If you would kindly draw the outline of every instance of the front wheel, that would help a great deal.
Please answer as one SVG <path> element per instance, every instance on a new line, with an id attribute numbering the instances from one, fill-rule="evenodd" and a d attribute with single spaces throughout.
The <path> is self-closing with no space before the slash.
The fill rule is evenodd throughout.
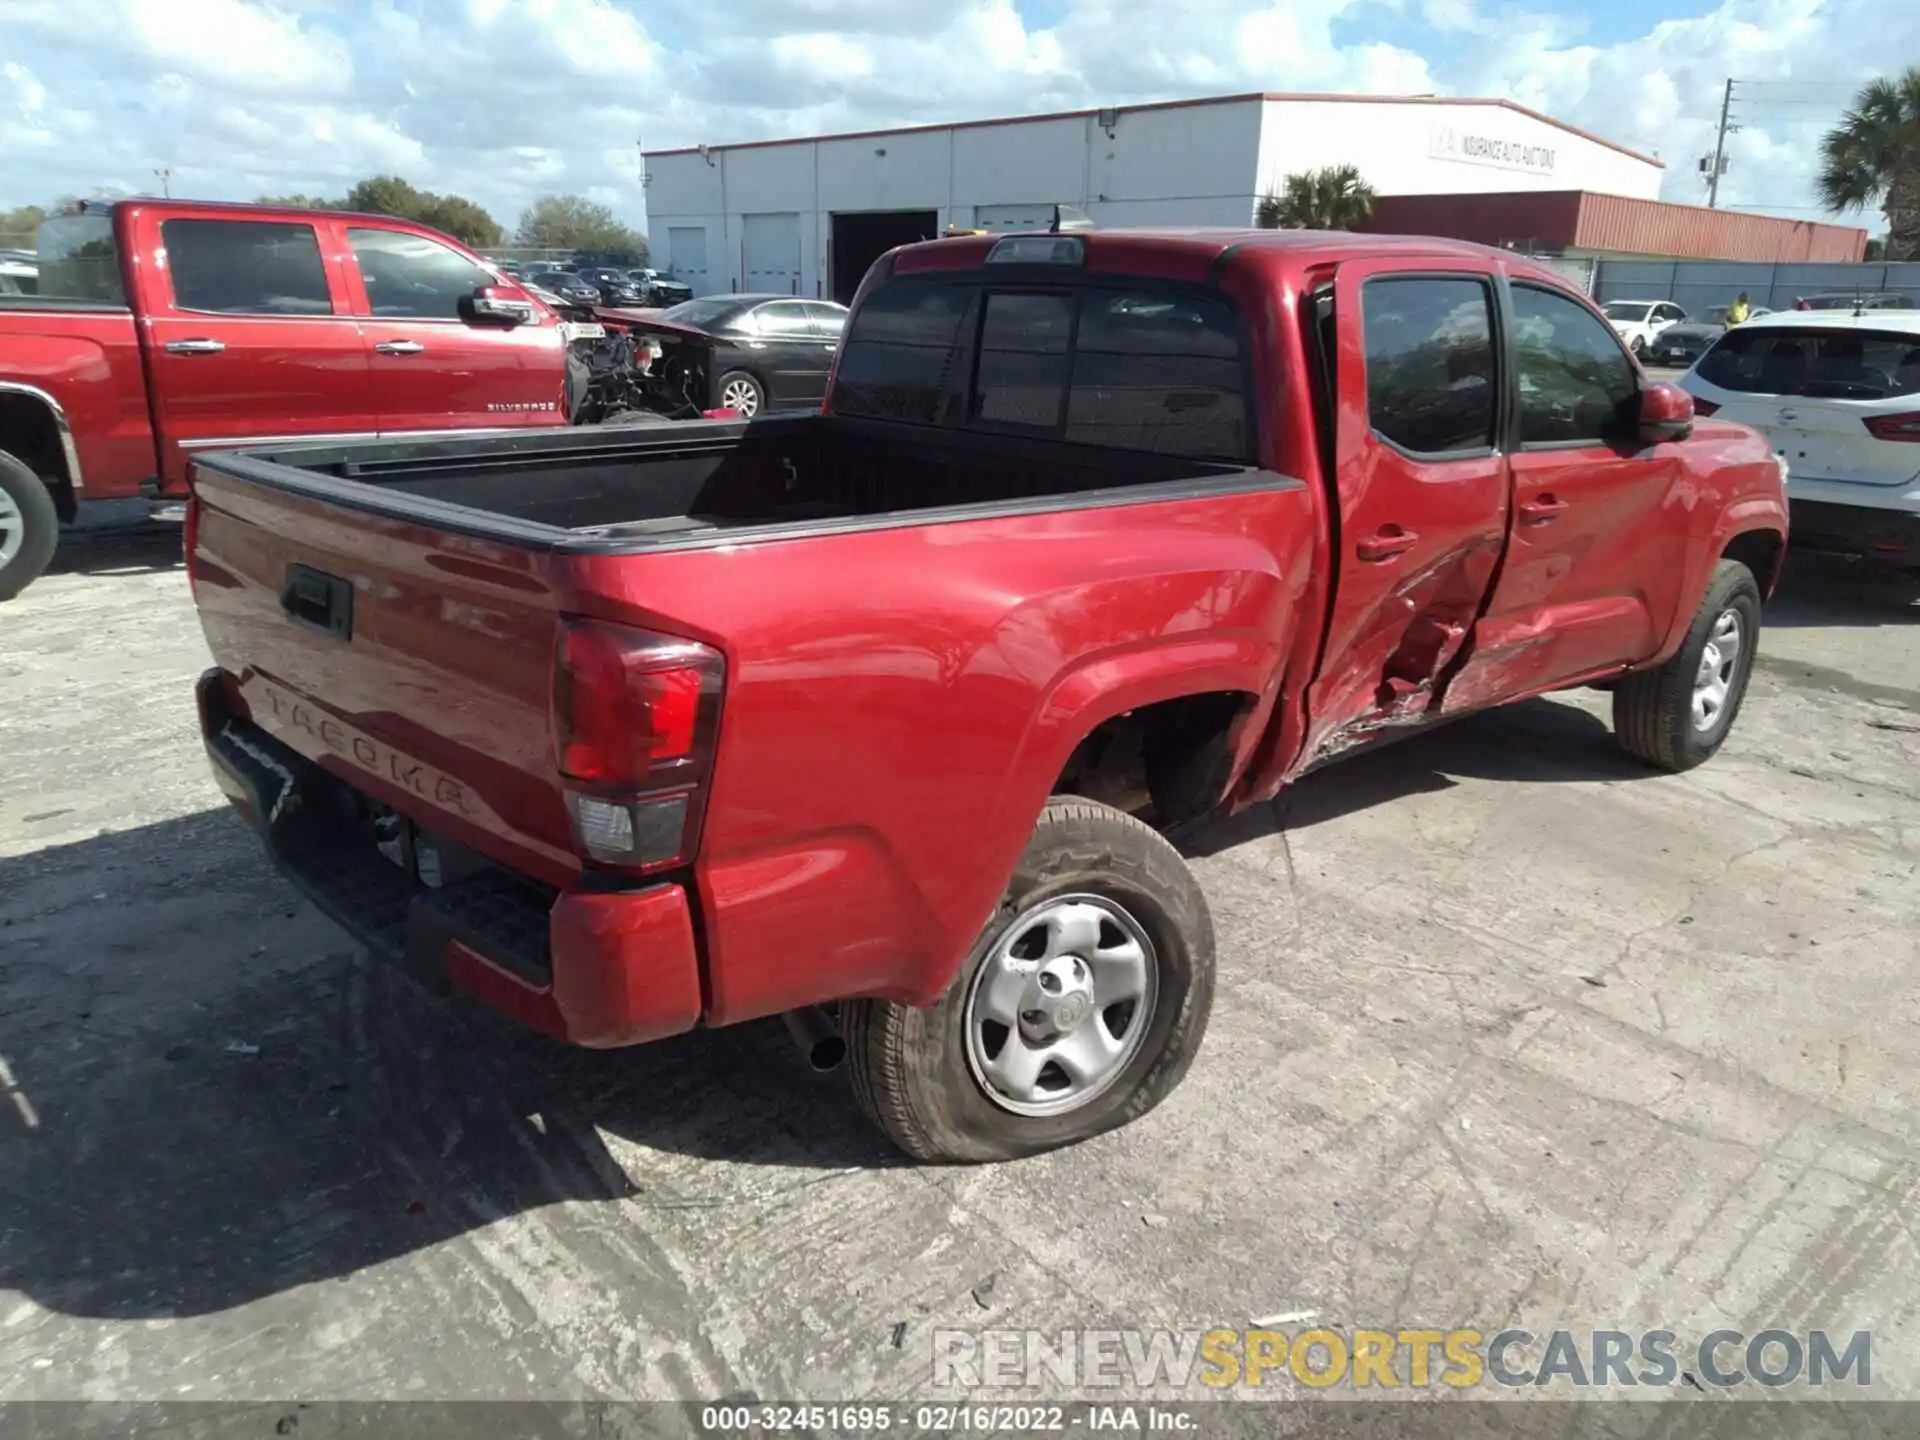
<path id="1" fill-rule="evenodd" d="M 855 1092 L 864 1110 L 900 1148 L 921 1161 L 973 1162 L 1008 1159 L 1074 1143 L 1142 1117 L 1172 1091 L 1188 1069 L 1205 1030 L 1214 985 L 1214 936 L 1207 902 L 1182 858 L 1163 837 L 1130 816 L 1092 801 L 1058 796 L 1047 804 L 998 908 L 943 999 L 928 1010 L 871 1000 L 852 1001 L 842 1011 Z"/>
<path id="2" fill-rule="evenodd" d="M 1635 336 L 1630 343 L 1630 351 L 1637 358 L 1644 358 L 1647 342 L 1643 337 Z"/>
<path id="3" fill-rule="evenodd" d="M 47 486 L 32 470 L 13 457 L 0 452 L 0 602 L 14 598 L 44 572 L 57 547 L 59 525 L 57 509 Z"/>
<path id="4" fill-rule="evenodd" d="M 764 406 L 765 397 L 763 389 L 755 377 L 745 371 L 732 371 L 722 376 L 718 388 L 720 406 L 732 410 L 749 419 L 758 414 Z"/>
<path id="5" fill-rule="evenodd" d="M 1661 769 L 1679 772 L 1703 763 L 1720 749 L 1740 708 L 1752 669 L 1760 629 L 1761 595 L 1752 571 L 1738 561 L 1722 560 L 1716 567 L 1681 647 L 1662 667 L 1620 678 L 1614 691 L 1614 722 L 1617 739 L 1628 752 Z"/>

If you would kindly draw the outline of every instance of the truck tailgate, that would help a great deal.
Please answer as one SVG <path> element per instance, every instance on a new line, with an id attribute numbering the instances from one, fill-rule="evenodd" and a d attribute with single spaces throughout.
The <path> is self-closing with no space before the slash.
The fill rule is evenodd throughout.
<path id="1" fill-rule="evenodd" d="M 581 865 L 571 852 L 569 819 L 551 756 L 549 718 L 557 601 L 548 554 L 332 505 L 316 498 L 259 487 L 203 468 L 196 471 L 192 561 L 199 612 L 214 660 L 233 680 L 233 700 L 260 728 L 372 799 L 484 856 L 557 887 L 576 879 Z"/>

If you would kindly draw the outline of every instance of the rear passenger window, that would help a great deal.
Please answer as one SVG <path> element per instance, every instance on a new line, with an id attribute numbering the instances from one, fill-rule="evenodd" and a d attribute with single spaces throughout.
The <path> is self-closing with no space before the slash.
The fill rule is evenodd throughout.
<path id="1" fill-rule="evenodd" d="M 292 316 L 333 314 L 333 305 L 313 226 L 280 222 L 189 219 L 174 219 L 163 222 L 162 235 L 177 308 L 211 313 Z"/>
<path id="2" fill-rule="evenodd" d="M 1072 295 L 1001 292 L 988 294 L 980 341 L 980 350 L 971 415 L 986 424 L 1013 426 L 1053 432 L 1058 428 L 1067 387 L 1075 303 Z"/>
<path id="3" fill-rule="evenodd" d="M 1387 277 L 1367 281 L 1362 292 L 1368 402 L 1372 429 L 1399 448 L 1420 456 L 1490 449 L 1494 443 L 1495 381 L 1490 287 L 1473 278 Z"/>

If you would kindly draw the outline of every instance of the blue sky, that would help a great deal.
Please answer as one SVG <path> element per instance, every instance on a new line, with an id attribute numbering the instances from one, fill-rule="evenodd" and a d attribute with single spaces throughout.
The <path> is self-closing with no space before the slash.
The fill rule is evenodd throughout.
<path id="1" fill-rule="evenodd" d="M 337 193 L 363 175 L 385 171 L 478 199 L 508 225 L 540 193 L 580 190 L 641 218 L 636 140 L 661 147 L 1261 89 L 1506 96 L 1668 161 L 1668 198 L 1702 198 L 1692 162 L 1710 147 L 1724 79 L 1740 80 L 1724 202 L 1814 219 L 1810 182 L 1819 136 L 1854 88 L 1888 62 L 1920 60 L 1920 5 L 1908 0 L 1611 0 L 1184 0 L 1175 8 L 1128 0 L 730 0 L 718 7 L 673 0 L 1 0 L 7 35 L 0 66 L 0 207 L 72 194 L 152 191 L 163 166 L 175 193 L 240 199 L 266 192 Z"/>

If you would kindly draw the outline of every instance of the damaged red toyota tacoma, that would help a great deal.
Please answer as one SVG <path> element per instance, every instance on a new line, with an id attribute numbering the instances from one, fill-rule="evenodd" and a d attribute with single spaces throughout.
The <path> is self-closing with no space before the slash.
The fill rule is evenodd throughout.
<path id="1" fill-rule="evenodd" d="M 1713 756 L 1736 719 L 1787 536 L 1781 468 L 1745 427 L 1695 417 L 1685 393 L 1647 380 L 1594 307 L 1553 272 L 1509 253 L 1433 239 L 1269 232 L 1101 232 L 1065 219 L 1051 232 L 936 240 L 890 252 L 863 281 L 823 413 L 789 419 L 209 455 L 195 463 L 189 571 L 214 659 L 198 694 L 213 769 L 287 875 L 360 940 L 437 990 L 461 991 L 567 1042 L 608 1047 L 781 1014 L 822 1065 L 846 1053 L 859 1103 L 898 1145 L 923 1160 L 980 1161 L 1045 1150 L 1139 1118 L 1172 1090 L 1196 1055 L 1214 991 L 1215 941 L 1206 899 L 1165 832 L 1261 801 L 1321 762 L 1477 709 L 1584 684 L 1610 687 L 1619 741 L 1649 765 L 1679 771 Z"/>

